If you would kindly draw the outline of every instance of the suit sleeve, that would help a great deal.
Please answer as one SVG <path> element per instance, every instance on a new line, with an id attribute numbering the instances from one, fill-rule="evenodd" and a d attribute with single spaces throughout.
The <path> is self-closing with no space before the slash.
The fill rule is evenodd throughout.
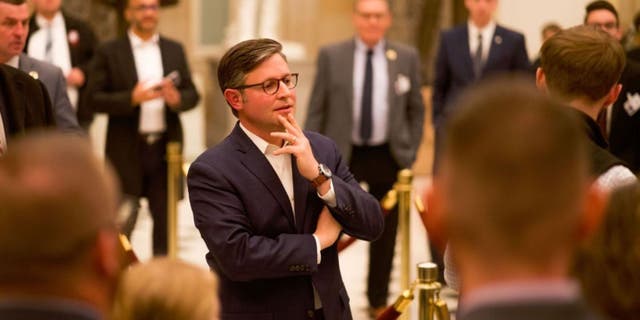
<path id="1" fill-rule="evenodd" d="M 320 161 L 325 163 L 334 163 L 332 170 L 334 173 L 332 180 L 336 196 L 336 206 L 328 208 L 332 214 L 342 227 L 344 233 L 362 240 L 372 241 L 378 238 L 383 230 L 384 220 L 380 204 L 373 196 L 362 189 L 342 159 L 334 143 L 332 142 L 333 148 L 332 152 L 327 152 L 317 156 Z M 331 155 L 331 159 L 325 158 L 327 154 Z"/>
<path id="2" fill-rule="evenodd" d="M 90 68 L 91 76 L 90 75 L 87 91 L 87 98 L 88 102 L 92 107 L 95 112 L 107 113 L 113 115 L 129 115 L 134 113 L 134 109 L 131 105 L 132 89 L 114 89 L 114 82 L 115 80 L 111 78 L 117 67 L 109 58 L 110 55 L 106 47 L 102 47 L 97 51 Z"/>
<path id="3" fill-rule="evenodd" d="M 524 35 L 520 34 L 517 34 L 516 41 L 516 50 L 513 63 L 513 70 L 525 72 L 529 72 L 531 69 L 531 65 L 526 48 L 526 43 Z"/>
<path id="4" fill-rule="evenodd" d="M 450 88 L 451 78 L 450 63 L 446 46 L 445 34 L 441 32 L 440 41 L 436 58 L 435 67 L 435 76 L 432 97 L 432 119 L 434 127 L 438 127 L 438 126 L 444 117 L 446 98 Z"/>
<path id="5" fill-rule="evenodd" d="M 196 161 L 191 167 L 188 174 L 188 183 L 190 203 L 193 210 L 195 223 L 208 248 L 221 272 L 233 281 L 249 281 L 259 279 L 276 278 L 305 275 L 309 275 L 318 270 L 315 240 L 311 234 L 274 234 L 270 236 L 256 234 L 249 218 L 246 213 L 244 202 L 252 200 L 242 198 L 229 181 L 220 169 L 203 161 Z M 292 265 L 306 267 L 301 270 L 296 270 L 294 275 L 291 270 Z"/>
<path id="6" fill-rule="evenodd" d="M 324 133 L 325 127 L 325 121 L 326 109 L 329 92 L 328 88 L 329 84 L 328 82 L 330 78 L 329 71 L 329 57 L 326 49 L 321 49 L 318 56 L 316 74 L 310 100 L 305 127 L 306 130 L 314 131 Z"/>

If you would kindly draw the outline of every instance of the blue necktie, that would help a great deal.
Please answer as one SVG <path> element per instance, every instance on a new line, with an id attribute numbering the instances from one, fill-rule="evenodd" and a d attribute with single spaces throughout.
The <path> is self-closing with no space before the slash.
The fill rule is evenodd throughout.
<path id="1" fill-rule="evenodd" d="M 372 58 L 373 50 L 367 50 L 367 55 L 362 97 L 361 112 L 360 135 L 363 143 L 365 146 L 372 135 L 372 97 L 373 75 Z"/>
<path id="2" fill-rule="evenodd" d="M 476 78 L 480 78 L 482 71 L 483 66 L 482 55 L 483 47 L 482 34 L 478 34 L 478 45 L 474 55 L 473 60 L 474 73 Z"/>

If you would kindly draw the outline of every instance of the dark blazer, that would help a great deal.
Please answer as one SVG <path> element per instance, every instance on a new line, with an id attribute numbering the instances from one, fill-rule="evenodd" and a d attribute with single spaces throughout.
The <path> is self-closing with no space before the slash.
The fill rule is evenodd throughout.
<path id="1" fill-rule="evenodd" d="M 73 17 L 62 10 L 63 18 L 66 26 L 67 34 L 77 34 L 77 42 L 68 41 L 71 64 L 72 67 L 81 69 L 85 75 L 85 85 L 79 89 L 79 94 L 78 107 L 76 113 L 79 122 L 86 126 L 93 120 L 93 111 L 90 106 L 86 103 L 86 94 L 85 89 L 87 85 L 87 81 L 90 75 L 89 68 L 89 64 L 93 56 L 98 43 L 95 35 L 90 25 L 82 20 Z M 27 42 L 29 42 L 31 35 L 40 29 L 36 22 L 35 15 L 32 15 L 29 22 L 29 32 Z M 67 40 L 75 36 L 68 37 Z"/>
<path id="2" fill-rule="evenodd" d="M 190 167 L 187 182 L 195 223 L 209 250 L 206 256 L 209 265 L 219 276 L 222 320 L 241 319 L 305 319 L 314 308 L 312 284 L 317 290 L 322 301 L 325 319 L 351 319 L 348 296 L 341 278 L 336 244 L 321 252 L 321 265 L 316 262 L 316 244 L 311 234 L 315 231 L 319 214 L 325 204 L 310 183 L 299 174 L 294 160 L 292 164 L 295 206 L 295 221 L 288 197 L 275 172 L 263 154 L 237 124 L 230 135 L 218 145 L 199 156 Z M 375 240 L 383 230 L 383 217 L 377 200 L 361 189 L 342 159 L 334 142 L 316 133 L 305 132 L 317 160 L 330 168 L 334 174 L 333 182 L 337 203 L 330 211 L 348 235 L 367 240 Z"/>
<path id="3" fill-rule="evenodd" d="M 463 89 L 477 80 L 474 73 L 472 58 L 470 54 L 467 23 L 441 33 L 440 42 L 435 65 L 435 76 L 432 99 L 433 109 L 433 121 L 436 128 L 440 127 L 447 115 L 451 113 L 450 104 Z M 524 35 L 497 25 L 495 31 L 487 59 L 481 73 L 481 78 L 501 72 L 516 71 L 529 72 L 530 64 L 526 49 Z"/>
<path id="4" fill-rule="evenodd" d="M 97 312 L 88 308 L 81 308 L 77 305 L 65 304 L 60 304 L 54 301 L 43 303 L 42 305 L 38 305 L 39 302 L 28 301 L 22 302 L 18 304 L 11 302 L 0 302 L 0 319 L 25 320 L 97 320 L 101 319 Z"/>
<path id="5" fill-rule="evenodd" d="M 106 144 L 106 155 L 114 166 L 121 180 L 123 192 L 129 195 L 137 196 L 141 195 L 142 182 L 141 161 L 139 154 L 139 143 L 143 143 L 138 137 L 138 131 L 140 112 L 139 106 L 131 106 L 131 97 L 133 88 L 138 82 L 133 53 L 129 38 L 125 36 L 106 43 L 97 50 L 92 66 L 89 87 L 90 98 L 89 102 L 97 112 L 107 113 L 109 117 Z M 168 141 L 182 142 L 183 137 L 181 124 L 178 113 L 195 107 L 200 98 L 191 79 L 191 75 L 182 46 L 174 41 L 160 37 L 159 42 L 164 73 L 165 75 L 175 70 L 179 72 L 181 80 L 177 87 L 181 94 L 181 105 L 175 110 L 165 106 L 166 134 Z"/>
<path id="6" fill-rule="evenodd" d="M 352 145 L 351 137 L 353 120 L 352 116 L 353 98 L 353 71 L 355 44 L 354 38 L 322 48 L 319 53 L 317 64 L 317 71 L 305 125 L 306 129 L 324 134 L 335 141 L 346 162 L 349 163 Z M 388 121 L 389 135 L 388 140 L 392 154 L 399 166 L 403 168 L 409 168 L 413 164 L 422 136 L 424 113 L 424 106 L 421 93 L 419 57 L 415 49 L 407 46 L 388 41 L 384 52 L 395 52 L 395 55 L 387 53 L 388 75 L 389 83 L 388 92 L 389 106 Z M 396 86 L 400 76 L 409 81 L 409 88 L 405 91 L 399 91 Z"/>
<path id="7" fill-rule="evenodd" d="M 11 138 L 23 135 L 28 131 L 33 129 L 51 127 L 55 127 L 55 122 L 54 115 L 49 97 L 43 84 L 39 81 L 34 79 L 25 73 L 19 70 L 0 63 L 0 85 L 1 95 L 3 100 L 0 104 L 7 140 L 11 140 Z"/>
<path id="8" fill-rule="evenodd" d="M 640 63 L 633 60 L 628 59 L 627 63 L 619 83 L 623 85 L 622 90 L 617 100 L 612 106 L 610 127 L 609 134 L 609 147 L 611 152 L 626 162 L 632 171 L 636 173 L 640 172 L 640 110 L 630 115 L 625 108 L 625 104 L 633 104 L 638 105 L 640 97 Z"/>
<path id="9" fill-rule="evenodd" d="M 51 64 L 33 58 L 23 53 L 19 56 L 19 69 L 37 79 L 41 81 L 47 89 L 53 108 L 58 128 L 64 131 L 81 131 L 76 116 L 67 94 L 67 88 L 66 81 L 61 69 Z"/>
<path id="10" fill-rule="evenodd" d="M 487 305 L 471 310 L 467 313 L 458 316 L 458 320 L 538 320 L 542 319 L 549 320 L 595 320 L 602 319 L 580 300 L 566 302 L 548 301 L 529 301 L 520 303 Z"/>

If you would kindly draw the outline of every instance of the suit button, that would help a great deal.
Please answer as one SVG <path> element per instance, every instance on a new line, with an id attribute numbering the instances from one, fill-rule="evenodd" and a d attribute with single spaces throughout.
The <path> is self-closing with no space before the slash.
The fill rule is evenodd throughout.
<path id="1" fill-rule="evenodd" d="M 315 314 L 313 310 L 307 310 L 307 314 L 309 318 L 313 319 Z"/>

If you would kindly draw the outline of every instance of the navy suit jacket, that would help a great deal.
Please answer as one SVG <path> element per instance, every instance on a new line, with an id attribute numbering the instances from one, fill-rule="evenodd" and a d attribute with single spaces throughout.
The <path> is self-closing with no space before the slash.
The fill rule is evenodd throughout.
<path id="1" fill-rule="evenodd" d="M 196 225 L 209 250 L 206 256 L 208 264 L 219 276 L 222 319 L 305 319 L 314 308 L 313 285 L 319 293 L 326 319 L 351 319 L 348 296 L 341 278 L 336 244 L 321 252 L 321 264 L 317 264 L 316 245 L 312 234 L 315 230 L 318 217 L 325 204 L 318 196 L 315 188 L 299 174 L 294 160 L 292 159 L 295 207 L 295 218 L 287 195 L 278 177 L 266 158 L 237 124 L 230 135 L 218 145 L 199 156 L 190 168 L 187 179 L 190 201 Z M 343 161 L 334 142 L 316 133 L 305 132 L 317 160 L 330 168 L 334 174 L 333 182 L 337 203 L 330 211 L 346 233 L 357 238 L 374 241 L 383 229 L 383 217 L 378 201 L 361 189 Z"/>
<path id="2" fill-rule="evenodd" d="M 451 111 L 447 109 L 456 96 L 465 88 L 477 80 L 473 70 L 473 64 L 469 48 L 468 27 L 467 24 L 442 32 L 440 36 L 440 42 L 435 67 L 435 76 L 433 94 L 433 121 L 436 126 L 442 122 Z M 520 71 L 527 72 L 531 66 L 527 55 L 524 36 L 518 33 L 497 25 L 487 59 L 483 68 L 480 78 L 496 73 L 508 71 Z"/>
<path id="3" fill-rule="evenodd" d="M 432 119 L 436 133 L 436 160 L 438 155 L 439 143 L 442 137 L 443 128 L 447 118 L 452 113 L 456 96 L 465 88 L 478 80 L 474 74 L 472 58 L 470 53 L 469 42 L 468 25 L 464 24 L 442 32 L 440 36 L 440 42 L 435 65 L 435 76 L 432 99 Z M 499 73 L 519 71 L 524 73 L 530 71 L 530 64 L 525 45 L 525 39 L 522 34 L 497 25 L 495 29 L 488 56 L 481 73 L 480 79 Z"/>

